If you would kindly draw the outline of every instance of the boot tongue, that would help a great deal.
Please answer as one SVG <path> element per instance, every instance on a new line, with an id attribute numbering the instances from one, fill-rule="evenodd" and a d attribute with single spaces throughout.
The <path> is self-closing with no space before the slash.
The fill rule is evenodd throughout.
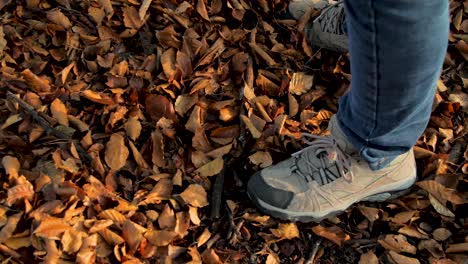
<path id="1" fill-rule="evenodd" d="M 329 122 L 328 128 L 335 139 L 338 145 L 341 149 L 344 152 L 352 156 L 356 154 L 357 156 L 358 152 L 357 150 L 346 138 L 346 137 L 343 132 L 339 125 L 335 114 L 334 116 L 332 116 Z"/>

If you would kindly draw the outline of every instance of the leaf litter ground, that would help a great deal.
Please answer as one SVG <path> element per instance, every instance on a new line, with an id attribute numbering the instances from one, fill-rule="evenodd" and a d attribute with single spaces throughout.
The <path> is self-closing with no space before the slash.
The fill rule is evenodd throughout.
<path id="1" fill-rule="evenodd" d="M 384 203 L 360 203 L 338 216 L 313 224 L 283 222 L 259 213 L 247 199 L 244 187 L 250 174 L 285 158 L 301 147 L 301 132 L 325 135 L 328 121 L 337 108 L 337 100 L 349 87 L 350 74 L 348 56 L 309 47 L 301 33 L 309 16 L 297 22 L 284 17 L 287 1 L 245 0 L 212 1 L 108 0 L 77 1 L 73 0 L 0 0 L 0 160 L 0 258 L 3 263 L 199 263 L 468 263 L 467 193 L 468 153 L 466 138 L 468 130 L 467 112 L 468 2 L 450 1 L 451 29 L 448 50 L 429 126 L 415 147 L 420 179 L 407 195 Z"/>

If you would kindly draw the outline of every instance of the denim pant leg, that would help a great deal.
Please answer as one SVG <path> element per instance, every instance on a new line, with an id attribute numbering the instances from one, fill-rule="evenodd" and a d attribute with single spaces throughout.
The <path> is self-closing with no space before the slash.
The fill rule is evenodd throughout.
<path id="1" fill-rule="evenodd" d="M 341 98 L 337 116 L 340 126 L 351 143 L 359 150 L 361 155 L 375 171 L 389 164 L 396 156 L 408 151 L 422 134 L 428 123 L 437 82 L 446 53 L 449 25 L 448 0 L 345 0 L 345 9 L 347 17 L 347 32 L 349 36 L 349 44 L 352 79 L 350 92 Z"/>

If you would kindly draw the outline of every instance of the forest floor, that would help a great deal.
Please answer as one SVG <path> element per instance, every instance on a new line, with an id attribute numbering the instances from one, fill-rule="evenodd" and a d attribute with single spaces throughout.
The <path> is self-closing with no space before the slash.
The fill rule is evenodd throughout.
<path id="1" fill-rule="evenodd" d="M 430 124 L 415 146 L 419 180 L 406 196 L 382 203 L 364 202 L 353 206 L 344 213 L 317 223 L 295 223 L 282 221 L 260 213 L 246 197 L 246 182 L 254 172 L 284 159 L 302 147 L 301 132 L 326 135 L 329 118 L 337 111 L 339 97 L 347 91 L 350 81 L 349 56 L 311 47 L 301 33 L 309 16 L 297 22 L 283 16 L 288 1 L 246 0 L 111 0 L 0 0 L 0 257 L 1 263 L 255 263 L 397 263 L 468 264 L 468 162 L 467 134 L 468 84 L 468 1 L 450 1 L 451 21 L 448 52 L 437 88 Z"/>

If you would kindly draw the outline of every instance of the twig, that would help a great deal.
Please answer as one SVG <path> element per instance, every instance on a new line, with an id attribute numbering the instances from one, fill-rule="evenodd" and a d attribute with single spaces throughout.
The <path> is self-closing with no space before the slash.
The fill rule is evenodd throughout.
<path id="1" fill-rule="evenodd" d="M 313 250 L 312 251 L 308 259 L 305 263 L 306 264 L 314 264 L 315 262 L 315 258 L 318 251 L 320 245 L 322 241 L 322 238 L 319 238 L 314 244 Z"/>
<path id="2" fill-rule="evenodd" d="M 41 116 L 33 107 L 23 100 L 19 98 L 12 93 L 7 90 L 7 98 L 14 101 L 18 103 L 21 108 L 29 115 L 31 116 L 33 120 L 37 122 L 45 131 L 48 134 L 63 140 L 71 141 L 72 139 L 66 134 L 52 127 L 50 123 L 45 118 L 51 118 L 47 116 L 45 117 Z M 79 144 L 74 144 L 80 156 L 84 159 L 85 163 L 89 164 L 92 162 L 92 158 L 90 156 Z"/>
<path id="3" fill-rule="evenodd" d="M 21 259 L 22 257 L 21 255 L 7 246 L 3 244 L 0 244 L 0 252 L 2 252 L 16 259 Z"/>
<path id="4" fill-rule="evenodd" d="M 228 165 L 226 161 L 227 160 L 225 157 L 224 162 L 224 167 L 221 171 L 216 177 L 215 183 L 214 183 L 212 195 L 211 212 L 211 218 L 214 219 L 218 219 L 220 216 L 220 212 L 222 201 L 222 194 L 224 185 L 224 181 L 226 168 Z"/>

